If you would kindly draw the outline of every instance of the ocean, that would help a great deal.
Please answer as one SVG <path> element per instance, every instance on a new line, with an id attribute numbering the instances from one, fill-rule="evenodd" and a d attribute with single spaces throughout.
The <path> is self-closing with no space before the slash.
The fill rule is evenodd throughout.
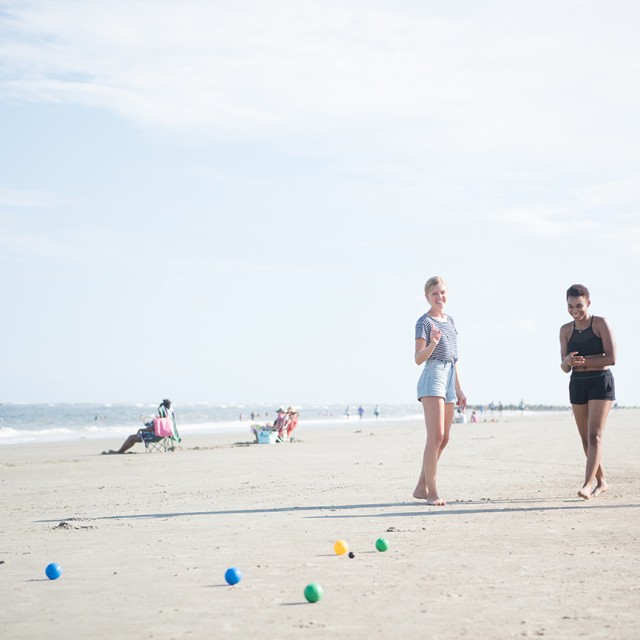
<path id="1" fill-rule="evenodd" d="M 95 403 L 72 403 L 22 404 L 2 403 L 0 407 L 0 444 L 32 443 L 86 439 L 112 439 L 118 441 L 133 433 L 156 414 L 157 404 L 153 403 L 123 404 Z M 174 408 L 178 429 L 182 437 L 198 433 L 230 433 L 249 438 L 251 425 L 272 422 L 276 416 L 277 404 L 209 404 L 205 403 L 181 405 L 177 403 Z M 349 405 L 350 417 L 345 416 L 346 406 L 333 404 L 295 405 L 299 415 L 299 432 L 306 427 L 319 426 L 327 427 L 361 422 L 357 410 L 359 405 Z M 412 404 L 379 404 L 379 418 L 374 416 L 375 405 L 363 404 L 363 423 L 375 420 L 381 422 L 416 419 L 422 416 L 421 406 L 417 402 Z"/>

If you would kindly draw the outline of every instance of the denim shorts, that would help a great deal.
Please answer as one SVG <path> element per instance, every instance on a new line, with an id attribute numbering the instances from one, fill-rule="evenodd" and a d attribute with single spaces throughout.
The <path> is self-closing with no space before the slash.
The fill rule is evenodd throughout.
<path id="1" fill-rule="evenodd" d="M 419 402 L 422 397 L 443 397 L 446 403 L 453 403 L 456 401 L 455 380 L 455 369 L 453 363 L 431 358 L 426 361 L 422 374 L 419 379 L 417 387 L 417 394 Z"/>

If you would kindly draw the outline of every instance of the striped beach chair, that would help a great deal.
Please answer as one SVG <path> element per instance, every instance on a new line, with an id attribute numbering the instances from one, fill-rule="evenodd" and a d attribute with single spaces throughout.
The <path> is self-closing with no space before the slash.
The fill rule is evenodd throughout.
<path id="1" fill-rule="evenodd" d="M 165 406 L 160 405 L 159 410 L 159 417 L 153 419 L 154 432 L 141 433 L 141 437 L 144 443 L 147 453 L 174 451 L 176 447 L 181 441 L 181 437 L 178 431 L 175 419 L 175 413 L 171 410 L 167 410 Z"/>

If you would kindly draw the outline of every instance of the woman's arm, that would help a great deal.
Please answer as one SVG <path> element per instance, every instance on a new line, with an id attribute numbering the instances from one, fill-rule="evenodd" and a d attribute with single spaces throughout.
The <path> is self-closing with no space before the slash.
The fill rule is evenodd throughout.
<path id="1" fill-rule="evenodd" d="M 467 399 L 465 395 L 462 390 L 460 380 L 458 367 L 456 362 L 454 365 L 455 373 L 455 387 L 456 391 L 457 403 L 464 411 L 465 407 L 466 409 Z"/>
<path id="2" fill-rule="evenodd" d="M 434 333 L 432 330 L 431 341 L 428 345 L 425 339 L 421 338 L 417 338 L 415 342 L 415 361 L 417 365 L 420 365 L 426 361 L 432 354 L 440 339 L 440 335 L 437 336 L 437 339 L 434 339 Z M 440 334 L 439 330 L 437 333 Z"/>
<path id="3" fill-rule="evenodd" d="M 560 366 L 563 372 L 568 373 L 571 371 L 571 366 L 567 363 L 568 349 L 568 337 L 566 329 L 566 325 L 563 325 L 560 330 L 561 358 L 561 364 Z"/>
<path id="4" fill-rule="evenodd" d="M 602 317 L 594 317 L 594 332 L 602 339 L 604 354 L 602 355 L 585 356 L 585 367 L 602 367 L 615 365 L 616 359 L 616 345 L 611 328 L 606 319 Z"/>
<path id="5" fill-rule="evenodd" d="M 567 324 L 562 326 L 560 330 L 561 358 L 561 368 L 563 372 L 570 373 L 574 366 L 584 366 L 585 362 L 585 358 L 583 356 L 579 356 L 577 350 L 568 354 L 568 344 L 572 327 L 572 323 Z"/>

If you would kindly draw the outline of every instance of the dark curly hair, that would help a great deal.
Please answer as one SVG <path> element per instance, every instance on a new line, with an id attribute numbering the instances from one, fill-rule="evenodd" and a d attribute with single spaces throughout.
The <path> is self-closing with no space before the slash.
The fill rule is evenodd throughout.
<path id="1" fill-rule="evenodd" d="M 588 288 L 586 286 L 579 284 L 572 284 L 568 289 L 566 294 L 567 298 L 572 297 L 579 297 L 583 296 L 588 299 L 590 296 Z"/>

